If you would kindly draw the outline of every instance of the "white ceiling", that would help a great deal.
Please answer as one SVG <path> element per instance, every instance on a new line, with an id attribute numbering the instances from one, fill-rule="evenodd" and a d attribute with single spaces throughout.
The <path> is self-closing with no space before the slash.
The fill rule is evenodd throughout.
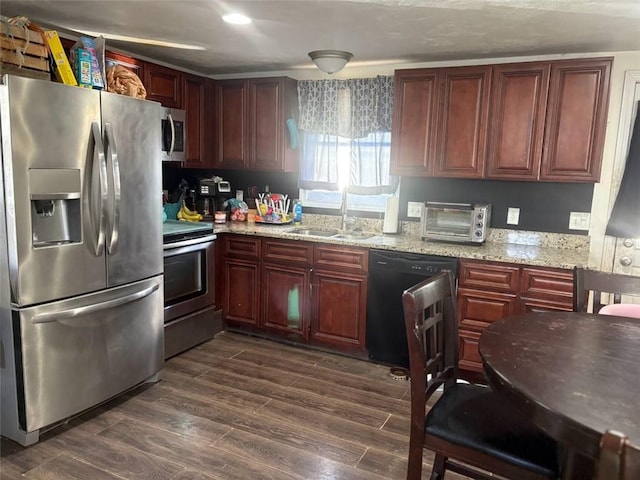
<path id="1" fill-rule="evenodd" d="M 107 46 L 209 76 L 315 68 L 306 53 L 320 48 L 352 51 L 354 57 L 349 66 L 358 66 L 520 56 L 626 51 L 640 51 L 640 0 L 301 0 L 0 0 L 0 14 L 10 17 L 23 15 L 40 24 L 64 30 L 102 32 L 202 46 L 203 51 L 187 50 L 107 40 Z M 225 24 L 219 16 L 230 11 L 239 11 L 253 18 L 252 25 L 236 26 Z"/>

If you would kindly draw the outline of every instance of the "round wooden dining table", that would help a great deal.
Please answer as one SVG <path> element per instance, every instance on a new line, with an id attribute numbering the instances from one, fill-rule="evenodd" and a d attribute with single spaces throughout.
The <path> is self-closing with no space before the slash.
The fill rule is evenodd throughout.
<path id="1" fill-rule="evenodd" d="M 494 323 L 483 331 L 478 345 L 488 383 L 493 389 L 511 398 L 515 406 L 528 415 L 534 423 L 566 448 L 566 478 L 585 478 L 598 456 L 601 437 L 610 428 L 626 434 L 633 445 L 640 445 L 640 319 L 573 312 L 536 312 L 508 317 Z"/>

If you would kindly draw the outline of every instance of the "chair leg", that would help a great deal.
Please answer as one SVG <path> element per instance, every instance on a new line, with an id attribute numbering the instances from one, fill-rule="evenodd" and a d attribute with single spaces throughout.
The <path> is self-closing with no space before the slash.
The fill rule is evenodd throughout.
<path id="1" fill-rule="evenodd" d="M 420 421 L 414 421 L 412 418 L 411 423 L 411 430 L 409 436 L 409 458 L 407 462 L 407 480 L 420 480 L 422 477 L 422 454 L 424 450 L 424 420 Z"/>
<path id="2" fill-rule="evenodd" d="M 446 468 L 445 467 L 447 457 L 437 454 L 436 454 L 434 459 L 431 477 L 430 476 L 430 480 L 443 480 L 444 478 Z"/>
<path id="3" fill-rule="evenodd" d="M 409 448 L 409 459 L 407 463 L 407 480 L 420 480 L 422 477 L 422 445 L 417 445 L 420 447 L 420 451 L 416 448 Z"/>

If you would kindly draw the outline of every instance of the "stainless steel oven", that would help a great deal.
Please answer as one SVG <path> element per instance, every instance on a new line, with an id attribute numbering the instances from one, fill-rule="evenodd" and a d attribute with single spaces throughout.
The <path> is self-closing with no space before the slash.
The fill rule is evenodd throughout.
<path id="1" fill-rule="evenodd" d="M 215 259 L 214 250 L 215 234 L 208 234 L 203 236 L 164 243 L 164 303 L 165 341 L 165 359 L 212 338 L 220 329 L 221 321 L 217 321 L 220 314 L 216 313 L 215 294 Z"/>

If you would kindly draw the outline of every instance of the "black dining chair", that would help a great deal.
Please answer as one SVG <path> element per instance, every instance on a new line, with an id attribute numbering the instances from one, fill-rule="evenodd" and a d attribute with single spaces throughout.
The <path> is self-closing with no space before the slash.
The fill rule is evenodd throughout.
<path id="1" fill-rule="evenodd" d="M 636 480 L 640 479 L 640 448 L 636 447 L 629 442 L 628 437 L 622 433 L 614 430 L 607 430 L 601 439 L 600 446 L 600 452 L 597 464 L 595 480 Z"/>
<path id="2" fill-rule="evenodd" d="M 493 473 L 512 480 L 558 479 L 560 453 L 556 442 L 535 427 L 505 399 L 486 386 L 458 382 L 458 333 L 455 306 L 454 280 L 450 271 L 443 271 L 405 291 L 402 297 L 410 360 L 411 396 L 411 420 L 407 480 L 420 480 L 422 472 L 423 449 L 432 450 L 435 454 L 430 480 L 443 479 L 446 471 L 452 471 L 479 480 L 494 480 Z M 445 386 L 442 394 L 425 415 L 426 402 L 440 386 Z"/>
<path id="3" fill-rule="evenodd" d="M 602 308 L 608 304 L 620 304 L 622 300 L 622 295 L 636 296 L 640 301 L 640 277 L 620 274 L 610 273 L 576 267 L 574 269 L 574 281 L 573 310 L 577 312 L 588 312 L 591 305 L 593 313 L 599 313 Z M 601 298 L 605 294 L 605 299 Z"/>

